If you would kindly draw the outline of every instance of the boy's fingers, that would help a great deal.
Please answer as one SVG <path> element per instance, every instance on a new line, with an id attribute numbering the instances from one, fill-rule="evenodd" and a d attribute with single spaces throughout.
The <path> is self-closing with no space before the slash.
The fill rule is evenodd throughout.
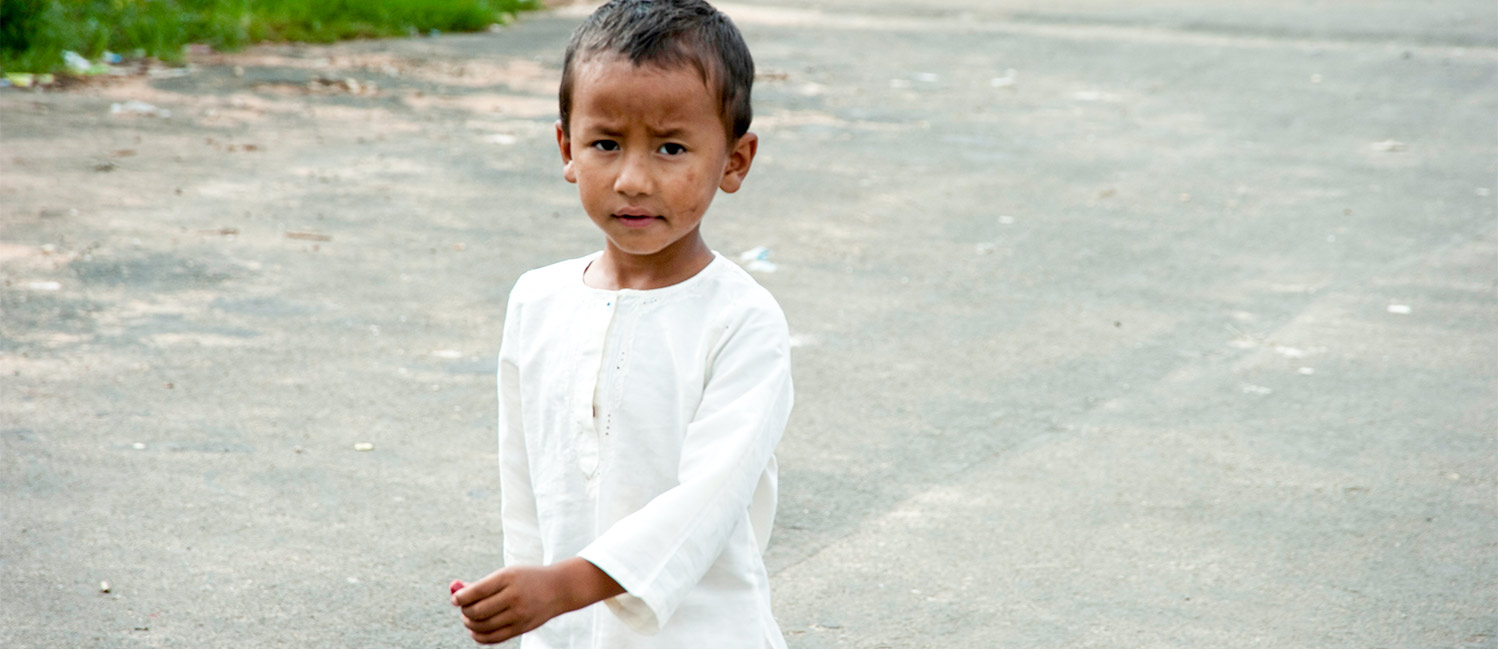
<path id="1" fill-rule="evenodd" d="M 464 624 L 471 632 L 480 634 L 496 632 L 516 624 L 519 617 L 511 610 L 506 610 L 489 618 L 476 620 L 465 615 L 463 619 Z"/>
<path id="2" fill-rule="evenodd" d="M 452 601 L 455 606 L 464 607 L 497 593 L 502 589 L 504 579 L 501 571 L 497 571 L 473 583 L 466 585 L 453 593 Z"/>
<path id="3" fill-rule="evenodd" d="M 526 630 L 520 627 L 520 622 L 512 621 L 504 627 L 498 627 L 491 631 L 469 631 L 469 636 L 473 636 L 473 641 L 482 645 L 496 645 L 518 636 Z"/>
<path id="4" fill-rule="evenodd" d="M 488 622 L 502 615 L 509 607 L 509 603 L 500 597 L 490 597 L 461 608 L 466 625 L 468 621 L 481 622 Z"/>
<path id="5" fill-rule="evenodd" d="M 520 635 L 521 629 L 518 624 L 512 624 L 505 627 L 489 632 L 482 633 L 477 631 L 471 632 L 472 639 L 481 644 L 496 644 Z"/>

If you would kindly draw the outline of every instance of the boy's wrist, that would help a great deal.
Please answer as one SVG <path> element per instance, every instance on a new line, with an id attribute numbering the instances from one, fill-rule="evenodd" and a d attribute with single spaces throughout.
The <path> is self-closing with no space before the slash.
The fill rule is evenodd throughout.
<path id="1" fill-rule="evenodd" d="M 580 609 L 626 592 L 616 581 L 591 562 L 579 557 L 574 557 L 556 563 L 549 567 L 554 571 L 561 596 L 562 613 Z"/>

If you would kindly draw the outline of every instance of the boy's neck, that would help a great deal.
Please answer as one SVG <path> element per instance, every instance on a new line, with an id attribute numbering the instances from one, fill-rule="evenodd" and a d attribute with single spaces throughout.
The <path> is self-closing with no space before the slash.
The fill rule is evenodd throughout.
<path id="1" fill-rule="evenodd" d="M 592 288 L 607 290 L 647 290 L 667 287 L 689 279 L 705 269 L 715 258 L 712 252 L 699 235 L 685 237 L 657 253 L 646 255 L 632 254 L 619 249 L 610 241 L 606 240 L 603 254 L 592 262 L 584 272 L 584 284 Z"/>

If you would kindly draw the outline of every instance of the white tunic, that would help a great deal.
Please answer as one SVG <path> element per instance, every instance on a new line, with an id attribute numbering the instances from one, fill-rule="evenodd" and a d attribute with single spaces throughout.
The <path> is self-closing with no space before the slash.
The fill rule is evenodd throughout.
<path id="1" fill-rule="evenodd" d="M 616 580 L 628 593 L 556 618 L 523 638 L 522 648 L 607 648 L 760 649 L 786 646 L 771 612 L 769 580 L 761 557 L 770 535 L 776 504 L 776 466 L 773 454 L 792 406 L 788 328 L 777 302 L 744 271 L 719 255 L 692 279 L 661 289 L 612 291 L 588 288 L 582 272 L 598 253 L 525 273 L 511 292 L 499 362 L 500 458 L 505 564 L 543 565 L 580 555 Z"/>

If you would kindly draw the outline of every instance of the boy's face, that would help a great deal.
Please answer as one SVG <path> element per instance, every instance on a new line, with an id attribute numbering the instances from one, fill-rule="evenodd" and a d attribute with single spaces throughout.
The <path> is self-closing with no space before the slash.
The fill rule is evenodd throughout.
<path id="1" fill-rule="evenodd" d="M 758 143 L 753 133 L 728 143 L 715 95 L 691 65 L 668 68 L 636 65 L 616 56 L 595 56 L 575 63 L 570 135 L 557 124 L 557 136 L 564 164 L 564 178 L 578 185 L 581 201 L 590 218 L 605 234 L 612 251 L 636 257 L 667 259 L 702 245 L 698 225 L 718 190 L 736 192 L 747 173 Z"/>

